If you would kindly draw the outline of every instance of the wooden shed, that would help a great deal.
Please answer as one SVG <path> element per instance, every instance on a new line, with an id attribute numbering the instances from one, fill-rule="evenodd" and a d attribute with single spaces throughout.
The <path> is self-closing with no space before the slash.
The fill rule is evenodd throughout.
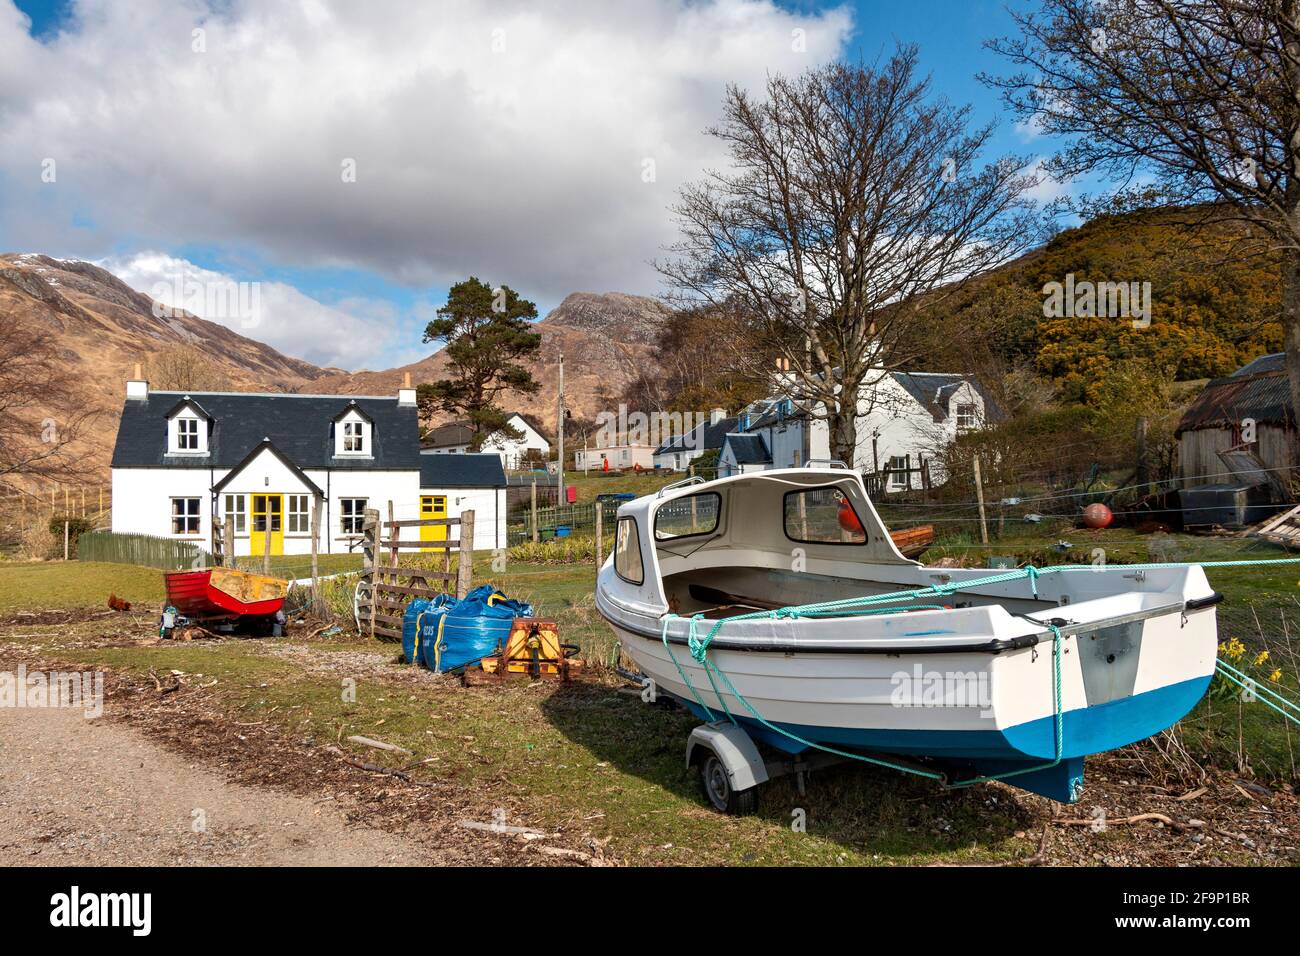
<path id="1" fill-rule="evenodd" d="M 1299 446 L 1283 352 L 1257 358 L 1228 376 L 1211 381 L 1183 415 L 1175 432 L 1178 443 L 1178 470 L 1183 487 L 1234 483 L 1234 471 L 1219 454 L 1232 449 L 1248 450 L 1275 478 L 1286 479 L 1285 469 L 1295 467 Z"/>

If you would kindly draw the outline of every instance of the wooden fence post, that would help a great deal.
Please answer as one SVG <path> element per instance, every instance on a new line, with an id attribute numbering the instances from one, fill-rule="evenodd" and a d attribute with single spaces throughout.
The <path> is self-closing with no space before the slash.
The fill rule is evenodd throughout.
<path id="1" fill-rule="evenodd" d="M 469 510 L 461 513 L 460 524 L 459 558 L 456 583 L 456 595 L 457 599 L 463 599 L 471 588 L 473 552 L 475 511 Z"/>
<path id="2" fill-rule="evenodd" d="M 973 461 L 974 480 L 977 498 L 982 543 L 986 546 L 989 542 L 982 482 L 979 457 L 975 454 Z"/>
<path id="3" fill-rule="evenodd" d="M 224 545 L 223 550 L 226 562 L 229 567 L 236 567 L 235 554 L 235 522 L 232 520 L 224 523 L 223 531 L 224 537 Z"/>
<path id="4" fill-rule="evenodd" d="M 537 489 L 536 478 L 532 480 L 531 493 L 531 539 L 533 543 L 537 543 L 539 539 L 538 534 L 537 495 Z"/>
<path id="5" fill-rule="evenodd" d="M 363 580 L 368 581 L 369 621 L 370 637 L 374 639 L 378 576 L 378 542 L 379 510 L 366 508 L 363 513 Z"/>
<path id="6" fill-rule="evenodd" d="M 314 503 L 310 529 L 311 539 L 311 550 L 312 606 L 313 612 L 318 614 L 322 611 L 318 578 L 318 545 L 322 512 L 323 496 L 318 494 L 313 496 Z"/>
<path id="7" fill-rule="evenodd" d="M 270 575 L 271 540 L 272 536 L 272 516 L 269 501 L 267 507 L 267 512 L 264 519 L 265 523 L 264 528 L 263 574 Z"/>
<path id="8" fill-rule="evenodd" d="M 65 519 L 64 524 L 64 559 L 65 561 L 69 560 L 70 553 L 69 548 L 69 521 Z"/>
<path id="9" fill-rule="evenodd" d="M 214 566 L 227 566 L 229 562 L 224 551 L 224 520 L 219 516 L 214 515 L 212 519 L 211 542 L 211 552 Z"/>

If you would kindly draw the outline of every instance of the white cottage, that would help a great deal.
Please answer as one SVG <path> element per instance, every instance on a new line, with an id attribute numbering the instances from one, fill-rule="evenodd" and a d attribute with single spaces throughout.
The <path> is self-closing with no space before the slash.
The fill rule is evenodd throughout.
<path id="1" fill-rule="evenodd" d="M 932 463 L 931 480 L 938 485 L 947 479 L 939 470 L 935 454 L 953 441 L 960 433 L 981 427 L 997 414 L 975 382 L 959 374 L 897 371 L 882 374 L 862 391 L 856 423 L 857 444 L 850 467 L 866 473 L 889 472 L 887 491 L 901 490 L 907 486 L 907 469 L 918 469 L 922 460 Z M 825 418 L 780 395 L 754 403 L 740 412 L 734 432 L 759 439 L 761 444 L 729 438 L 720 459 L 720 474 L 735 474 L 759 469 L 797 467 L 831 458 L 829 432 Z M 920 479 L 914 475 L 910 481 L 915 487 Z"/>
<path id="2" fill-rule="evenodd" d="M 477 504 L 463 475 L 423 474 L 415 389 L 403 388 L 394 396 L 151 391 L 145 381 L 127 382 L 127 393 L 112 460 L 113 532 L 156 535 L 211 546 L 214 516 L 221 516 L 232 529 L 235 555 L 262 555 L 269 539 L 270 554 L 310 554 L 314 535 L 321 554 L 354 551 L 361 537 L 364 509 L 385 511 L 390 500 L 398 518 L 415 518 L 441 495 L 450 515 Z M 504 540 L 488 487 L 490 507 L 475 535 L 475 547 L 493 547 Z M 320 501 L 320 523 L 312 518 Z"/>
<path id="3" fill-rule="evenodd" d="M 507 420 L 512 429 L 521 434 L 520 438 L 511 438 L 503 431 L 495 432 L 483 442 L 480 452 L 497 452 L 504 467 L 513 471 L 525 468 L 530 460 L 548 460 L 550 453 L 550 442 L 520 413 L 511 413 Z M 473 429 L 465 422 L 454 422 L 431 429 L 424 442 L 424 450 L 435 455 L 466 454 L 470 451 L 473 438 Z"/>

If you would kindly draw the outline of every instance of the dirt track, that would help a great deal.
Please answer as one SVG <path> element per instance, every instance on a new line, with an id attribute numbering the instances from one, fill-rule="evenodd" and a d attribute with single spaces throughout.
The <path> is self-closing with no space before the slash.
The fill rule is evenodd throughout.
<path id="1" fill-rule="evenodd" d="M 121 724 L 85 719 L 79 710 L 0 708 L 0 753 L 5 771 L 0 776 L 0 865 L 394 865 L 442 863 L 427 847 L 392 833 L 350 825 L 329 799 L 317 800 L 229 782 Z"/>

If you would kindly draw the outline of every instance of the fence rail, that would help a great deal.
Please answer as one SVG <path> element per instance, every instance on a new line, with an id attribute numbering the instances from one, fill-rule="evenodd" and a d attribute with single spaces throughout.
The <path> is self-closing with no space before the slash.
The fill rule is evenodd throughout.
<path id="1" fill-rule="evenodd" d="M 80 535 L 77 541 L 78 560 L 130 564 L 167 570 L 203 567 L 211 562 L 211 553 L 194 543 L 141 534 L 129 534 L 104 531 L 90 531 Z"/>

